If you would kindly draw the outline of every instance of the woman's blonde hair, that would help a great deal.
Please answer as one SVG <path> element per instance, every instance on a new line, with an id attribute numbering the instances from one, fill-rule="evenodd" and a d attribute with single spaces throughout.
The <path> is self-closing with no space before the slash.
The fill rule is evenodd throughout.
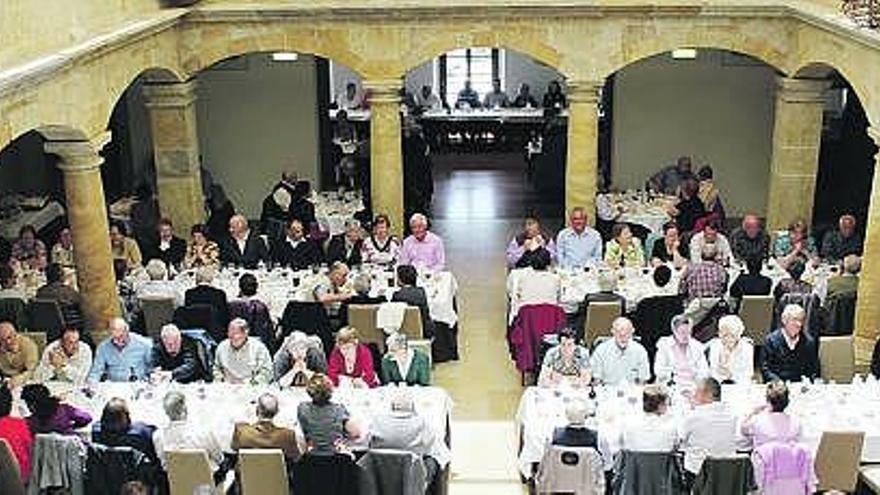
<path id="1" fill-rule="evenodd" d="M 352 343 L 358 344 L 359 338 L 357 329 L 351 326 L 346 326 L 339 330 L 336 336 L 336 344 L 340 346 Z"/>

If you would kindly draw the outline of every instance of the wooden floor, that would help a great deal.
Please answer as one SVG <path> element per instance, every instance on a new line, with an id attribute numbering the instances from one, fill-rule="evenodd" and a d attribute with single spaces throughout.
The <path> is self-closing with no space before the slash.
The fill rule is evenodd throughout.
<path id="1" fill-rule="evenodd" d="M 451 494 L 523 494 L 515 465 L 517 440 L 513 421 L 522 389 L 519 376 L 510 360 L 505 338 L 506 290 L 505 247 L 519 226 L 526 210 L 551 215 L 560 210 L 559 198 L 547 199 L 536 193 L 525 179 L 525 165 L 519 154 L 503 155 L 446 155 L 435 159 L 434 229 L 444 238 L 448 263 L 460 283 L 458 295 L 461 361 L 438 365 L 435 370 L 435 382 L 449 391 L 454 401 L 452 442 L 453 452 Z M 549 218 L 548 226 L 555 229 L 561 219 Z"/>

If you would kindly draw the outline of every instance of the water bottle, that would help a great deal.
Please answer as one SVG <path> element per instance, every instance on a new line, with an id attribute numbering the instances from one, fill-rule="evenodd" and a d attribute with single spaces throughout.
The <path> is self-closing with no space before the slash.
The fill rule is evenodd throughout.
<path id="1" fill-rule="evenodd" d="M 130 373 L 128 379 L 129 382 L 134 382 L 138 381 L 138 377 L 135 371 L 134 367 L 130 367 Z"/>

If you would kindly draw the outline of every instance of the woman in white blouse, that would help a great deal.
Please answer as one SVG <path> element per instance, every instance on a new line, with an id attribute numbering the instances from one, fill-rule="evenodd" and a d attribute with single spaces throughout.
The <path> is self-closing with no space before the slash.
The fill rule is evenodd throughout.
<path id="1" fill-rule="evenodd" d="M 754 348 L 750 338 L 741 336 L 745 329 L 743 321 L 737 315 L 726 315 L 719 319 L 718 326 L 719 336 L 708 343 L 709 348 L 708 353 L 711 376 L 720 382 L 750 383 L 754 373 L 753 364 Z"/>
<path id="2" fill-rule="evenodd" d="M 673 318 L 671 323 L 672 335 L 661 337 L 657 343 L 657 352 L 654 365 L 654 373 L 658 383 L 672 381 L 684 386 L 693 386 L 698 380 L 709 376 L 709 368 L 705 357 L 703 344 L 691 337 L 693 323 L 690 318 L 684 315 L 678 315 Z"/>
<path id="3" fill-rule="evenodd" d="M 361 255 L 363 263 L 370 263 L 389 266 L 395 264 L 397 260 L 400 248 L 399 242 L 390 232 L 390 221 L 387 215 L 380 214 L 375 217 L 371 236 L 364 240 L 362 246 Z"/>
<path id="4" fill-rule="evenodd" d="M 511 322 L 518 313 L 520 308 L 525 305 L 548 304 L 558 305 L 560 300 L 561 284 L 559 276 L 548 269 L 551 263 L 551 254 L 545 249 L 540 249 L 529 261 L 529 266 L 511 273 L 512 281 L 509 288 L 511 302 L 510 317 Z"/>

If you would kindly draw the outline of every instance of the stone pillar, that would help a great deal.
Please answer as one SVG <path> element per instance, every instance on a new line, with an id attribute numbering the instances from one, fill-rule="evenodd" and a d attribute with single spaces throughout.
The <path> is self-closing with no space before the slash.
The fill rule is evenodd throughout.
<path id="1" fill-rule="evenodd" d="M 862 268 L 859 282 L 855 321 L 854 340 L 855 360 L 857 367 L 865 369 L 870 365 L 873 349 L 880 332 L 880 306 L 876 303 L 880 295 L 880 174 L 876 167 L 880 153 L 875 156 L 875 168 L 869 205 L 864 241 Z M 880 147 L 880 127 L 869 127 L 868 133 L 875 143 Z"/>
<path id="2" fill-rule="evenodd" d="M 181 83 L 147 83 L 143 89 L 151 124 L 159 204 L 162 216 L 171 219 L 178 234 L 187 232 L 192 225 L 204 222 L 204 201 L 201 182 L 195 99 L 195 80 Z"/>
<path id="3" fill-rule="evenodd" d="M 366 80 L 363 84 L 369 94 L 370 112 L 370 141 L 371 203 L 374 214 L 384 213 L 388 215 L 392 222 L 392 230 L 399 237 L 403 231 L 404 220 L 402 146 L 399 90 L 402 84 L 400 80 Z"/>
<path id="4" fill-rule="evenodd" d="M 48 141 L 44 144 L 45 151 L 60 158 L 58 166 L 63 172 L 68 221 L 72 232 L 77 282 L 83 301 L 82 309 L 89 330 L 105 330 L 110 319 L 120 314 L 108 229 L 108 215 L 105 199 L 100 168 L 104 159 L 99 156 L 94 145 L 87 141 Z"/>
<path id="5" fill-rule="evenodd" d="M 823 113 L 825 101 L 825 92 L 830 83 L 826 80 L 801 79 L 778 77 L 777 88 L 767 211 L 767 225 L 770 230 L 782 230 L 795 218 L 811 223 L 821 138 Z"/>
<path id="6" fill-rule="evenodd" d="M 569 81 L 568 86 L 568 127 L 567 154 L 565 178 L 565 207 L 568 213 L 572 208 L 579 206 L 585 209 L 591 221 L 595 222 L 595 199 L 597 192 L 598 170 L 598 105 L 600 93 L 603 83 L 599 81 Z"/>

